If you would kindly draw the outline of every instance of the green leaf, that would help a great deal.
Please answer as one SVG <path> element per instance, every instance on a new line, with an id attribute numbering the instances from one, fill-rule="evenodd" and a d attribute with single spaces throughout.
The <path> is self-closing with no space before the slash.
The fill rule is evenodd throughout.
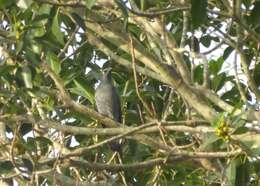
<path id="1" fill-rule="evenodd" d="M 12 171 L 14 168 L 14 167 L 11 161 L 0 161 L 0 167 L 1 167 L 0 171 L 1 175 L 4 174 L 6 174 L 12 172 Z"/>
<path id="2" fill-rule="evenodd" d="M 34 38 L 35 42 L 36 42 L 43 46 L 43 47 L 48 49 L 48 51 L 60 51 L 60 47 L 61 49 L 64 45 L 59 42 L 56 37 L 57 36 L 54 36 L 52 32 L 47 32 L 43 35 L 45 36 L 40 37 L 36 37 Z"/>
<path id="3" fill-rule="evenodd" d="M 128 20 L 129 19 L 125 18 L 123 24 L 123 28 L 121 29 L 125 32 L 127 32 L 128 28 Z"/>
<path id="4" fill-rule="evenodd" d="M 254 72 L 253 77 L 255 82 L 258 88 L 260 85 L 260 77 L 259 79 L 260 75 L 260 61 L 258 61 L 255 66 L 255 69 L 252 71 Z"/>
<path id="5" fill-rule="evenodd" d="M 117 0 L 115 1 L 118 6 L 121 10 L 125 18 L 128 17 L 128 12 L 127 8 L 124 3 L 124 2 L 121 1 L 123 0 Z"/>
<path id="6" fill-rule="evenodd" d="M 194 72 L 194 77 L 193 77 L 195 82 L 199 83 L 197 84 L 202 84 L 203 80 L 203 66 L 201 65 L 197 65 L 199 66 L 195 67 Z"/>
<path id="7" fill-rule="evenodd" d="M 53 71 L 57 74 L 59 74 L 61 70 L 61 64 L 57 56 L 51 52 L 48 52 L 46 58 L 47 63 L 48 63 Z"/>
<path id="8" fill-rule="evenodd" d="M 227 117 L 227 113 L 223 112 L 221 113 L 219 113 L 217 117 L 213 123 L 212 123 L 214 127 L 217 127 L 221 124 L 219 123 L 223 123 L 224 122 L 226 117 Z"/>
<path id="9" fill-rule="evenodd" d="M 45 154 L 44 155 L 48 152 L 49 148 L 49 146 L 53 144 L 51 140 L 42 136 L 38 136 L 40 137 L 36 137 L 35 139 L 38 143 L 41 150 L 41 154 Z"/>
<path id="10" fill-rule="evenodd" d="M 234 186 L 236 181 L 236 159 L 235 159 L 231 160 L 231 161 L 226 171 L 227 180 L 228 184 L 226 185 L 230 186 Z"/>
<path id="11" fill-rule="evenodd" d="M 33 167 L 34 167 L 32 162 L 31 161 L 31 160 L 24 158 L 22 158 L 22 161 L 25 167 L 31 172 L 33 171 Z"/>
<path id="12" fill-rule="evenodd" d="M 140 7 L 141 11 L 144 11 L 145 4 L 145 0 L 141 0 L 140 4 L 142 5 Z"/>
<path id="13" fill-rule="evenodd" d="M 26 50 L 25 57 L 27 60 L 37 65 L 38 65 L 39 61 L 40 61 L 39 56 L 35 55 L 37 54 L 31 50 Z"/>
<path id="14" fill-rule="evenodd" d="M 212 88 L 215 92 L 216 91 L 220 90 L 226 81 L 226 74 L 224 73 L 220 73 L 222 74 L 215 75 L 211 82 L 211 90 Z"/>
<path id="15" fill-rule="evenodd" d="M 252 4 L 251 5 L 252 1 L 253 0 L 242 0 L 243 4 L 247 7 L 245 8 L 249 8 Z"/>
<path id="16" fill-rule="evenodd" d="M 94 91 L 92 87 L 87 86 L 87 83 L 81 81 L 73 80 L 73 81 L 76 86 L 75 88 L 71 89 L 71 91 L 86 98 L 93 104 L 94 104 Z"/>
<path id="17" fill-rule="evenodd" d="M 198 38 L 194 36 L 193 39 L 193 51 L 197 53 L 201 52 L 200 51 L 200 44 L 198 39 L 196 39 Z"/>
<path id="18" fill-rule="evenodd" d="M 72 16 L 80 27 L 84 30 L 86 30 L 86 28 L 84 20 L 82 17 L 75 13 L 72 13 Z"/>
<path id="19" fill-rule="evenodd" d="M 90 10 L 96 2 L 96 0 L 85 0 L 86 7 Z"/>
<path id="20" fill-rule="evenodd" d="M 251 22 L 252 25 L 256 26 L 260 26 L 260 2 L 257 2 L 257 0 L 254 4 L 254 8 L 253 8 L 250 16 Z"/>
<path id="21" fill-rule="evenodd" d="M 63 45 L 64 44 L 63 31 L 62 33 L 60 29 L 59 16 L 59 9 L 58 9 L 53 19 L 52 25 L 51 28 L 52 33 L 56 38 L 59 43 Z"/>
<path id="22" fill-rule="evenodd" d="M 258 157 L 260 156 L 260 148 L 252 148 L 250 149 L 253 156 Z"/>
<path id="23" fill-rule="evenodd" d="M 19 40 L 16 45 L 16 50 L 15 51 L 17 56 L 22 50 L 24 45 L 24 41 L 23 40 Z"/>
<path id="24" fill-rule="evenodd" d="M 239 144 L 242 149 L 250 156 L 259 156 L 260 152 L 260 148 L 254 148 L 255 145 L 257 145 L 257 143 L 254 139 L 252 140 L 247 141 L 242 139 L 239 140 Z"/>
<path id="25" fill-rule="evenodd" d="M 125 114 L 127 124 L 139 123 L 140 122 L 138 117 L 138 113 L 134 110 L 127 110 Z"/>
<path id="26" fill-rule="evenodd" d="M 38 10 L 38 14 L 41 15 L 45 14 L 48 15 L 50 14 L 51 10 L 51 8 L 52 6 L 48 4 L 42 4 Z"/>
<path id="27" fill-rule="evenodd" d="M 27 88 L 31 88 L 30 89 L 33 87 L 32 80 L 32 76 L 30 68 L 28 66 L 24 66 L 22 69 L 22 74 L 23 80 L 25 84 L 26 89 Z"/>
<path id="28" fill-rule="evenodd" d="M 26 9 L 30 7 L 33 2 L 32 0 L 20 0 L 17 2 L 17 6 L 22 9 Z"/>
<path id="29" fill-rule="evenodd" d="M 224 51 L 223 55 L 223 59 L 226 60 L 233 51 L 234 50 L 233 47 L 228 46 Z"/>
<path id="30" fill-rule="evenodd" d="M 29 32 L 31 32 L 31 36 L 32 38 L 36 37 L 40 37 L 44 36 L 44 35 L 46 32 L 46 30 L 44 26 L 45 23 L 44 22 L 48 19 L 44 20 L 34 23 L 33 23 L 32 27 L 33 25 L 33 29 Z"/>
<path id="31" fill-rule="evenodd" d="M 200 42 L 206 47 L 209 47 L 211 43 L 211 39 L 212 37 L 208 35 L 204 36 L 200 38 Z"/>
<path id="32" fill-rule="evenodd" d="M 32 131 L 32 124 L 27 123 L 23 123 L 20 128 L 20 134 L 24 135 L 27 134 L 27 133 Z"/>
<path id="33" fill-rule="evenodd" d="M 233 117 L 232 116 L 231 126 L 236 128 L 243 127 L 244 127 L 246 122 L 241 118 L 244 113 L 240 113 L 240 114 Z M 234 108 L 231 114 L 233 114 L 237 109 L 238 108 L 239 108 L 238 106 L 237 108 Z"/>
<path id="34" fill-rule="evenodd" d="M 53 112 L 55 105 L 54 107 L 55 102 L 53 98 L 51 97 L 49 97 L 45 99 L 44 100 L 42 103 L 42 107 L 46 109 L 46 110 L 51 112 L 52 110 Z"/>
<path id="35" fill-rule="evenodd" d="M 211 148 L 212 144 L 219 140 L 220 138 L 215 135 L 214 133 L 212 133 L 205 135 L 205 137 L 202 146 L 201 144 L 201 148 L 204 150 L 208 150 L 207 149 Z"/>
<path id="36" fill-rule="evenodd" d="M 24 148 L 28 151 L 32 153 L 32 152 L 36 152 L 37 146 L 35 139 L 36 138 L 30 137 L 28 137 L 27 140 L 27 142 L 23 142 L 22 144 Z"/>
<path id="37" fill-rule="evenodd" d="M 16 1 L 14 0 L 0 0 L 0 8 L 2 9 L 6 8 L 11 5 Z"/>
<path id="38" fill-rule="evenodd" d="M 259 174 L 260 174 L 260 161 L 255 161 L 257 162 L 252 162 L 253 165 L 256 173 Z"/>
<path id="39" fill-rule="evenodd" d="M 244 161 L 245 160 L 239 160 L 242 161 L 241 164 L 238 165 L 236 171 L 237 172 L 235 184 L 237 186 L 246 186 L 248 185 L 249 177 L 249 165 L 248 160 Z"/>
<path id="40" fill-rule="evenodd" d="M 203 24 L 207 16 L 207 11 L 206 13 L 207 7 L 207 0 L 191 0 L 191 7 L 192 23 L 193 26 L 195 30 L 197 28 L 202 24 Z"/>
<path id="41" fill-rule="evenodd" d="M 242 134 L 248 132 L 249 129 L 246 127 L 239 127 L 232 133 L 235 134 Z"/>
<path id="42" fill-rule="evenodd" d="M 221 97 L 221 99 L 222 99 L 229 103 L 236 104 L 241 100 L 240 97 L 240 95 L 238 89 L 235 87 L 232 88 L 232 89 L 224 93 Z"/>
<path id="43" fill-rule="evenodd" d="M 73 79 L 75 79 L 78 75 L 77 71 L 73 70 L 69 70 L 65 71 L 62 75 L 62 78 L 64 82 L 64 84 L 65 86 L 70 83 Z"/>
<path id="44" fill-rule="evenodd" d="M 15 65 L 3 65 L 5 66 L 1 66 L 0 71 L 0 77 L 6 75 L 4 74 L 8 74 L 17 69 L 17 66 Z"/>
<path id="45" fill-rule="evenodd" d="M 221 69 L 224 62 L 224 61 L 223 57 L 220 57 L 216 60 L 211 60 L 209 63 L 209 69 L 211 74 L 217 75 L 218 73 Z"/>

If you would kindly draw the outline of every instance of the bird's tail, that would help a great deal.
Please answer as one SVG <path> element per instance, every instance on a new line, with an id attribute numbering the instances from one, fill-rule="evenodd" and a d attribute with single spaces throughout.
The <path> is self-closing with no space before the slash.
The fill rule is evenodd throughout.
<path id="1" fill-rule="evenodd" d="M 111 150 L 118 152 L 121 158 L 122 158 L 122 145 L 118 142 L 112 142 L 108 145 L 110 145 Z"/>

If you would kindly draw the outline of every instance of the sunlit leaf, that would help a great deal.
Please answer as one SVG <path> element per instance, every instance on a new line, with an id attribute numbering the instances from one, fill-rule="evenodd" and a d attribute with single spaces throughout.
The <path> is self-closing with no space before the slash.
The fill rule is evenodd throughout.
<path id="1" fill-rule="evenodd" d="M 96 2 L 96 0 L 85 0 L 86 7 L 89 9 L 91 9 Z"/>
<path id="2" fill-rule="evenodd" d="M 46 61 L 50 66 L 55 73 L 58 74 L 60 73 L 61 69 L 61 64 L 57 56 L 54 54 L 50 52 L 48 52 L 46 57 Z"/>
<path id="3" fill-rule="evenodd" d="M 226 171 L 227 181 L 229 186 L 235 186 L 236 178 L 236 160 L 235 159 L 231 160 L 231 161 Z"/>
<path id="4" fill-rule="evenodd" d="M 23 78 L 26 88 L 31 88 L 33 87 L 32 80 L 32 76 L 30 68 L 28 66 L 24 66 L 22 69 L 22 74 Z"/>
<path id="5" fill-rule="evenodd" d="M 75 80 L 73 80 L 73 81 L 76 86 L 75 88 L 71 89 L 72 92 L 77 93 L 77 94 L 82 96 L 86 98 L 93 104 L 94 104 L 94 100 L 93 89 L 91 87 L 87 86 L 87 83 L 85 83 Z"/>
<path id="6" fill-rule="evenodd" d="M 26 9 L 30 7 L 30 5 L 34 2 L 31 0 L 20 0 L 17 2 L 17 6 L 23 9 Z"/>
<path id="7" fill-rule="evenodd" d="M 52 26 L 51 25 L 51 30 L 53 34 L 60 43 L 60 44 L 64 44 L 63 32 L 61 32 L 60 24 L 59 19 L 60 14 L 59 13 L 59 9 L 58 9 L 53 19 Z"/>

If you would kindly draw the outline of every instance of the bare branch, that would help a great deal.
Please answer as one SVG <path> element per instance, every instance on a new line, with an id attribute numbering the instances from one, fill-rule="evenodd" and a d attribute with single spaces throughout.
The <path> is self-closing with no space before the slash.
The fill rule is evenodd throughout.
<path id="1" fill-rule="evenodd" d="M 85 168 L 87 167 L 88 169 L 97 171 L 102 170 L 117 171 L 115 172 L 122 171 L 131 170 L 140 171 L 144 169 L 152 168 L 153 167 L 157 165 L 170 164 L 182 163 L 183 161 L 187 161 L 188 159 L 189 158 L 184 158 L 180 156 L 176 156 L 178 157 L 169 157 L 168 159 L 162 158 L 158 158 L 138 163 L 124 164 L 114 164 L 112 165 L 100 163 L 91 163 L 87 161 L 77 160 L 71 160 L 73 159 L 68 160 L 68 163 L 69 165 L 78 167 Z"/>
<path id="2" fill-rule="evenodd" d="M 135 60 L 135 56 L 133 44 L 133 40 L 131 35 L 129 34 L 130 43 L 131 47 L 132 65 L 133 72 L 134 76 L 135 84 L 136 93 L 141 102 L 146 110 L 150 116 L 150 117 L 154 117 L 154 115 L 150 108 L 149 107 L 146 103 L 141 96 L 141 94 L 140 94 L 137 80 L 136 67 Z"/>
<path id="3" fill-rule="evenodd" d="M 138 16 L 148 17 L 151 18 L 161 15 L 172 13 L 178 11 L 185 11 L 190 9 L 190 6 L 180 5 L 174 7 L 170 7 L 162 9 L 149 11 L 144 12 L 139 10 L 137 7 L 136 5 L 135 7 L 134 1 L 130 0 L 131 6 L 131 8 L 128 8 L 129 11 L 134 14 Z"/>
<path id="4" fill-rule="evenodd" d="M 64 52 L 65 54 L 65 50 L 66 51 L 73 40 L 76 34 L 79 29 L 79 25 L 78 27 L 77 25 L 75 29 L 68 40 L 64 46 L 64 47 L 60 52 L 58 55 L 59 58 Z"/>

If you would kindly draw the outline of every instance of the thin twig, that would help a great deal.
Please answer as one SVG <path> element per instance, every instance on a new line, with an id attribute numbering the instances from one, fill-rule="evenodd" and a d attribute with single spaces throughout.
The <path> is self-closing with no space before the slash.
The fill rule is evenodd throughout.
<path id="1" fill-rule="evenodd" d="M 91 163 L 87 161 L 80 160 L 74 160 L 72 159 L 68 160 L 69 165 L 79 167 L 86 168 L 97 171 L 100 170 L 106 170 L 113 171 L 113 172 L 130 170 L 139 171 L 145 169 L 151 168 L 157 165 L 163 165 L 161 164 L 171 163 L 175 164 L 176 163 L 180 163 L 188 160 L 188 158 L 184 158 L 179 156 L 177 157 L 169 157 L 167 161 L 168 162 L 165 162 L 165 158 L 158 158 L 137 163 L 125 164 L 112 164 L 112 165 L 101 163 Z"/>
<path id="2" fill-rule="evenodd" d="M 73 166 L 85 168 L 89 168 L 89 169 L 98 171 L 99 170 L 119 171 L 126 170 L 140 170 L 150 168 L 159 165 L 165 164 L 176 163 L 189 160 L 189 159 L 206 158 L 210 159 L 215 158 L 227 158 L 236 156 L 244 152 L 240 149 L 228 152 L 194 152 L 184 151 L 176 152 L 170 155 L 167 159 L 163 158 L 158 158 L 142 162 L 129 164 L 114 164 L 112 165 L 100 163 L 91 163 L 87 161 L 81 160 L 76 160 L 72 159 L 68 160 L 68 163 Z M 65 162 L 66 164 L 66 159 Z"/>
<path id="3" fill-rule="evenodd" d="M 22 174 L 27 172 L 26 171 L 21 169 L 16 163 L 14 152 L 16 144 L 18 139 L 17 140 L 18 136 L 18 133 L 20 129 L 20 126 L 22 125 L 18 124 L 19 125 L 15 128 L 12 141 L 11 144 L 10 153 L 12 165 L 13 165 L 18 174 Z"/>
<path id="4" fill-rule="evenodd" d="M 201 53 L 201 54 L 206 55 L 207 55 L 211 53 L 219 48 L 225 43 L 223 39 L 221 42 L 220 42 L 215 46 L 211 49 L 210 49 L 207 51 Z"/>
<path id="5" fill-rule="evenodd" d="M 76 2 L 71 2 L 65 3 L 57 2 L 50 0 L 38 0 L 39 3 L 44 3 L 49 4 L 54 6 L 58 6 L 69 7 L 80 8 L 78 7 L 84 8 L 86 7 L 85 4 L 78 2 L 80 1 Z"/>
<path id="6" fill-rule="evenodd" d="M 135 59 L 135 54 L 134 49 L 132 36 L 129 34 L 130 43 L 131 47 L 132 63 L 133 72 L 134 76 L 135 85 L 136 93 L 139 99 L 150 116 L 151 117 L 153 118 L 154 116 L 153 112 L 151 110 L 147 104 L 146 103 L 141 96 L 140 92 L 139 91 L 137 76 L 136 72 Z"/>
<path id="7" fill-rule="evenodd" d="M 166 98 L 164 99 L 166 103 L 166 104 L 163 110 L 161 119 L 162 121 L 166 121 L 167 118 L 170 114 L 170 108 L 172 104 L 172 101 L 174 93 L 174 89 L 173 89 L 169 87 L 170 91 L 169 95 L 166 101 Z"/>
<path id="8" fill-rule="evenodd" d="M 144 12 L 139 10 L 139 9 L 135 8 L 137 7 L 134 2 L 135 1 L 130 0 L 131 8 L 128 8 L 129 11 L 134 14 L 139 16 L 148 17 L 155 17 L 161 15 L 163 15 L 171 13 L 178 11 L 186 11 L 190 9 L 190 6 L 180 5 L 177 7 L 178 6 L 172 7 L 170 7 L 162 9 L 150 11 L 148 12 L 149 11 Z"/>
<path id="9" fill-rule="evenodd" d="M 67 56 L 62 59 L 61 62 L 62 63 L 63 62 L 72 56 L 79 52 L 79 49 L 84 46 L 84 45 L 88 43 L 87 39 L 86 41 L 85 41 L 80 45 L 79 46 L 77 49 Z"/>
<path id="10" fill-rule="evenodd" d="M 252 77 L 252 75 L 249 70 L 247 63 L 247 59 L 242 48 L 242 46 L 237 46 L 237 42 L 233 40 L 230 36 L 221 31 L 220 29 L 216 28 L 218 32 L 222 35 L 223 35 L 222 39 L 229 45 L 233 47 L 236 50 L 240 57 L 240 61 L 242 66 L 243 71 L 247 78 L 247 81 L 248 85 L 252 91 L 255 95 L 258 101 L 259 99 L 260 101 L 260 92 L 257 87 Z"/>
<path id="11" fill-rule="evenodd" d="M 208 61 L 205 55 L 201 55 L 203 62 L 203 68 L 204 66 L 203 71 L 203 87 L 208 88 L 209 88 L 209 82 L 210 84 L 209 75 L 210 72 L 209 71 L 209 66 Z"/>
<path id="12" fill-rule="evenodd" d="M 80 27 L 77 25 L 75 29 L 66 43 L 63 49 L 61 50 L 57 56 L 58 58 L 61 57 L 62 54 L 65 53 L 65 52 L 73 40 L 76 34 Z"/>
<path id="13" fill-rule="evenodd" d="M 134 128 L 135 129 L 123 133 L 100 142 L 92 145 L 90 146 L 79 148 L 73 151 L 59 157 L 59 160 L 65 159 L 69 157 L 78 156 L 79 156 L 94 149 L 102 146 L 109 143 L 122 138 L 126 136 L 136 132 L 144 128 L 146 128 L 154 124 L 155 123 L 147 123 L 149 124 L 138 126 L 140 127 Z M 40 162 L 44 164 L 49 163 L 55 161 L 56 161 L 57 158 L 53 158 L 46 161 Z"/>
<path id="14" fill-rule="evenodd" d="M 245 102 L 243 103 L 247 103 L 247 99 L 244 91 L 243 88 L 242 88 L 240 83 L 241 83 L 238 76 L 237 60 L 237 54 L 236 52 L 235 57 L 233 62 L 235 74 L 235 81 L 239 92 L 242 100 Z"/>
<path id="15" fill-rule="evenodd" d="M 140 130 L 148 127 L 154 125 L 153 123 L 147 123 L 147 124 L 139 126 L 133 129 L 123 133 L 100 142 L 87 147 L 85 147 L 79 148 L 74 151 L 67 154 L 60 158 L 63 158 L 61 159 L 68 157 L 81 155 L 82 154 L 89 151 L 90 150 L 94 149 L 109 143 L 122 138 L 129 135 L 134 133 Z"/>
<path id="16" fill-rule="evenodd" d="M 183 11 L 183 24 L 182 35 L 180 44 L 180 48 L 184 48 L 185 46 L 186 39 L 186 35 L 188 30 L 189 25 L 188 18 L 188 11 Z M 185 0 L 184 0 L 180 2 L 184 4 L 185 2 Z"/>

